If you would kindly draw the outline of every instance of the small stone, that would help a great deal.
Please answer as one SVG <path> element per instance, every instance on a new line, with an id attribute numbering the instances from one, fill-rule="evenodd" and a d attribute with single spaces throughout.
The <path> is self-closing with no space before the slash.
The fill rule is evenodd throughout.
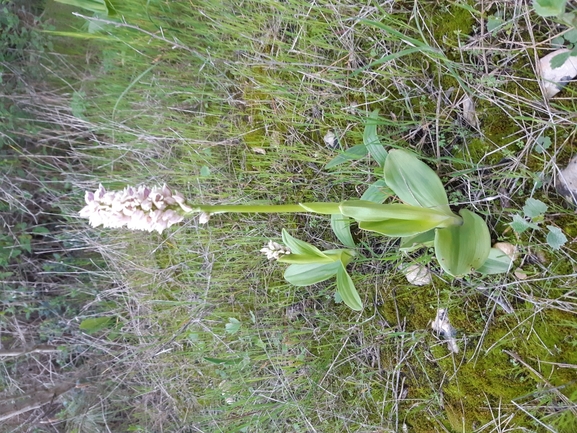
<path id="1" fill-rule="evenodd" d="M 426 266 L 419 264 L 413 264 L 403 269 L 406 278 L 409 283 L 418 286 L 422 286 L 427 285 L 432 283 L 432 279 L 430 270 Z"/>
<path id="2" fill-rule="evenodd" d="M 520 280 L 525 280 L 529 277 L 528 276 L 521 268 L 517 268 L 514 272 L 514 275 Z"/>
<path id="3" fill-rule="evenodd" d="M 563 196 L 567 200 L 574 205 L 577 205 L 577 156 L 574 156 L 570 161 L 566 168 L 559 173 L 556 178 L 556 188 L 557 192 Z"/>
<path id="4" fill-rule="evenodd" d="M 547 99 L 551 98 L 563 89 L 567 83 L 577 75 L 577 56 L 569 55 L 563 63 L 559 67 L 553 68 L 551 65 L 551 61 L 560 55 L 566 55 L 572 51 L 565 49 L 559 49 L 543 57 L 537 65 L 537 74 L 540 79 L 544 94 Z"/>
<path id="5" fill-rule="evenodd" d="M 324 143 L 325 143 L 328 148 L 335 149 L 339 147 L 339 142 L 335 134 L 332 130 L 329 130 L 323 138 Z"/>
<path id="6" fill-rule="evenodd" d="M 498 249 L 504 253 L 513 261 L 517 260 L 517 259 L 519 255 L 517 249 L 517 247 L 507 242 L 498 242 L 493 245 L 493 249 L 494 248 Z"/>

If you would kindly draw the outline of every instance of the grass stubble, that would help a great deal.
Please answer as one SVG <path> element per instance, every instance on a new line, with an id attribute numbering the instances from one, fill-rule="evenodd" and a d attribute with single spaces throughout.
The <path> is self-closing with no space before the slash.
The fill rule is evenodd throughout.
<path id="1" fill-rule="evenodd" d="M 73 392 L 50 427 L 64 431 L 297 432 L 451 432 L 574 431 L 577 417 L 575 290 L 574 211 L 554 192 L 554 176 L 572 156 L 575 125 L 571 84 L 556 100 L 545 103 L 535 77 L 535 62 L 560 29 L 533 14 L 525 3 L 404 2 L 386 3 L 267 1 L 170 3 L 128 1 L 119 11 L 125 20 L 116 26 L 101 22 L 103 39 L 87 44 L 84 66 L 62 54 L 56 58 L 74 69 L 53 71 L 61 84 L 60 95 L 73 103 L 54 111 L 64 130 L 82 130 L 83 138 L 72 142 L 74 167 L 66 176 L 78 189 L 166 182 L 201 203 L 335 201 L 358 196 L 379 176 L 378 167 L 368 158 L 327 170 L 322 167 L 340 152 L 322 142 L 327 131 L 333 131 L 344 149 L 362 142 L 363 121 L 375 108 L 381 111 L 379 134 L 385 146 L 412 148 L 441 174 L 455 208 L 467 206 L 487 219 L 494 240 L 512 242 L 521 253 L 517 264 L 529 277 L 521 280 L 512 275 L 454 280 L 440 273 L 432 260 L 433 285 L 410 287 L 397 267 L 403 262 L 431 260 L 431 252 L 400 256 L 395 241 L 358 233 L 360 259 L 353 266 L 353 278 L 366 306 L 359 314 L 335 303 L 331 285 L 295 289 L 282 280 L 283 266 L 268 262 L 257 252 L 268 239 L 278 239 L 281 227 L 325 250 L 338 244 L 323 217 L 303 215 L 218 215 L 203 227 L 194 219 L 164 235 L 77 228 L 77 235 L 102 254 L 109 284 L 77 317 L 78 324 L 89 317 L 113 316 L 112 324 L 91 336 L 78 331 L 69 346 L 90 348 L 98 374 L 90 377 L 91 386 Z M 530 196 L 550 205 L 544 222 L 561 227 L 570 241 L 557 252 L 547 245 L 543 231 L 513 232 L 508 224 Z M 445 343 L 429 330 L 438 308 L 447 308 L 458 333 L 459 354 L 450 354 Z M 470 126 L 463 118 L 462 99 L 467 93 L 475 102 L 479 124 Z M 551 137 L 552 145 L 541 154 L 534 150 L 539 136 Z M 504 24 L 492 33 L 487 30 L 487 17 L 500 15 Z M 70 215 L 81 206 L 80 194 L 68 201 Z M 498 295 L 514 308 L 509 315 L 494 300 Z M 479 288 L 491 288 L 492 298 Z"/>

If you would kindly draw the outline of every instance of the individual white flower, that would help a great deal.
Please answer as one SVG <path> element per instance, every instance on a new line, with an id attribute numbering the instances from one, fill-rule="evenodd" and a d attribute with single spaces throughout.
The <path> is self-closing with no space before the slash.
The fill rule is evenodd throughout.
<path id="1" fill-rule="evenodd" d="M 199 217 L 199 223 L 201 224 L 205 224 L 209 222 L 210 218 L 210 214 L 205 212 L 202 212 Z"/>

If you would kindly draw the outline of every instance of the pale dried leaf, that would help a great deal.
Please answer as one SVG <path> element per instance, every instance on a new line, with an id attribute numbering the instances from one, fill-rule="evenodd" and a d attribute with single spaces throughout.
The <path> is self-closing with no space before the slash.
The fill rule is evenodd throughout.
<path id="1" fill-rule="evenodd" d="M 462 100 L 463 117 L 467 123 L 473 127 L 477 128 L 479 126 L 479 122 L 475 108 L 475 104 L 471 97 L 466 94 Z"/>

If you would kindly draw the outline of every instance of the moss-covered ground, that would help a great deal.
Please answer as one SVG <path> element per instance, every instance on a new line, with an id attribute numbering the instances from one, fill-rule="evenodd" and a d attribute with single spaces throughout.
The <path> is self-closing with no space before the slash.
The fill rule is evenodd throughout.
<path id="1" fill-rule="evenodd" d="M 192 432 L 576 432 L 577 428 L 576 250 L 573 240 L 577 235 L 574 208 L 554 190 L 555 175 L 572 157 L 575 122 L 572 82 L 554 101 L 544 101 L 535 74 L 535 58 L 548 51 L 547 41 L 564 29 L 534 14 L 526 3 L 329 1 L 271 0 L 166 2 L 130 0 L 114 5 L 117 14 L 93 17 L 88 11 L 48 2 L 42 18 L 54 26 L 54 50 L 46 83 L 70 105 L 54 110 L 63 130 L 76 135 L 69 165 L 62 171 L 79 192 L 70 201 L 82 207 L 82 189 L 166 182 L 186 195 L 191 203 L 225 204 L 333 201 L 359 197 L 383 173 L 369 155 L 327 169 L 325 164 L 362 141 L 366 118 L 379 109 L 378 135 L 385 146 L 411 149 L 440 174 L 454 209 L 469 208 L 486 218 L 493 240 L 517 245 L 516 273 L 455 279 L 441 272 L 431 249 L 401 255 L 397 241 L 354 230 L 358 255 L 349 268 L 365 307 L 356 313 L 334 299 L 335 286 L 329 282 L 296 289 L 283 280 L 283 264 L 268 261 L 258 252 L 269 239 L 279 240 L 282 228 L 322 249 L 338 248 L 326 218 L 314 215 L 214 215 L 206 226 L 193 218 L 161 235 L 88 227 L 83 233 L 103 255 L 111 285 L 74 319 L 77 324 L 95 316 L 114 318 L 91 336 L 100 343 L 92 361 L 102 374 L 85 380 L 99 385 L 74 391 L 51 422 L 5 431 L 91 431 Z M 519 234 L 509 225 L 531 196 L 549 206 L 535 228 Z M 460 352 L 456 354 L 430 326 L 439 308 L 447 308 Z M 431 285 L 410 286 L 398 266 L 410 262 L 425 263 L 434 274 Z M 548 225 L 560 228 L 569 241 L 556 250 L 547 242 Z M 474 101 L 477 123 L 466 120 L 462 102 L 467 95 Z M 338 138 L 338 146 L 328 146 L 323 139 L 330 130 Z M 87 346 L 71 342 L 68 351 L 79 356 Z M 536 147 L 540 136 L 552 139 L 547 150 Z M 487 22 L 498 17 L 504 25 L 488 31 Z"/>

